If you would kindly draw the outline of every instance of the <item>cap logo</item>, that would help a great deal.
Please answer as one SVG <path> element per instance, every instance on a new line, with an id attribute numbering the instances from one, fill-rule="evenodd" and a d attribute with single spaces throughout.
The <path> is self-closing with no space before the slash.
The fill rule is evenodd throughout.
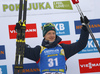
<path id="1" fill-rule="evenodd" d="M 55 29 L 53 26 L 52 29 Z"/>

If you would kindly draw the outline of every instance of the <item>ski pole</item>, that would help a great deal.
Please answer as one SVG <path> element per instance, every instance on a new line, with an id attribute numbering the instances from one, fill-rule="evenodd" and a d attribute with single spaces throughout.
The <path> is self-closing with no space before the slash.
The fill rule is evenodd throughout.
<path id="1" fill-rule="evenodd" d="M 86 24 L 85 22 L 86 27 L 94 42 L 100 54 L 100 48 L 92 32 L 90 28 L 89 27 L 89 23 Z M 84 15 L 78 3 L 79 3 L 79 0 L 72 0 L 73 4 L 75 4 L 81 17 L 83 18 L 81 19 L 84 19 Z"/>

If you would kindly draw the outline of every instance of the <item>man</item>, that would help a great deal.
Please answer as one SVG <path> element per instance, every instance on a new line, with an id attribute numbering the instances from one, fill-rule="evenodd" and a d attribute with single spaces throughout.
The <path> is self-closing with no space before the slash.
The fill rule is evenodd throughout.
<path id="1" fill-rule="evenodd" d="M 36 46 L 35 48 L 31 48 L 26 45 L 26 47 L 24 57 L 28 58 L 32 60 L 36 61 L 36 63 L 39 63 L 40 73 L 41 74 L 66 74 L 66 63 L 65 65 L 66 60 L 83 49 L 84 49 L 87 43 L 89 34 L 84 24 L 82 27 L 81 32 L 81 33 L 80 37 L 78 41 L 69 45 L 65 44 L 59 44 L 57 43 L 61 42 L 62 39 L 58 36 L 57 37 L 55 27 L 52 23 L 49 23 L 45 24 L 43 27 L 42 25 L 43 34 L 44 40 L 43 38 L 42 45 L 40 46 Z M 85 16 L 84 18 L 85 18 L 84 20 L 81 18 L 82 25 L 84 23 L 86 24 L 90 22 L 88 20 Z"/>

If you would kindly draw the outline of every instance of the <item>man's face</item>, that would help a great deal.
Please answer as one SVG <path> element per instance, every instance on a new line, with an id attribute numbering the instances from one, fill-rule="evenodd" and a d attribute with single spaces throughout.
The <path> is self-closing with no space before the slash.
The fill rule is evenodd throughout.
<path id="1" fill-rule="evenodd" d="M 55 31 L 51 30 L 47 32 L 45 36 L 44 35 L 45 40 L 48 40 L 50 42 L 54 42 L 56 38 L 56 34 Z"/>

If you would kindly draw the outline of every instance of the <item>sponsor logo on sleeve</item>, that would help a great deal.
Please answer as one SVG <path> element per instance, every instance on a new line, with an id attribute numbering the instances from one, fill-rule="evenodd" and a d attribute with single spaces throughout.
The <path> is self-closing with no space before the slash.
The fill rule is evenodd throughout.
<path id="1" fill-rule="evenodd" d="M 25 39 L 26 38 L 30 38 L 37 37 L 37 29 L 36 24 L 26 24 Z M 16 39 L 17 34 L 15 30 L 15 26 L 17 25 L 10 25 L 8 26 L 9 28 L 9 38 L 12 39 Z"/>
<path id="2" fill-rule="evenodd" d="M 100 58 L 93 58 L 91 59 L 80 59 L 79 62 L 80 73 L 89 73 L 100 72 Z"/>

